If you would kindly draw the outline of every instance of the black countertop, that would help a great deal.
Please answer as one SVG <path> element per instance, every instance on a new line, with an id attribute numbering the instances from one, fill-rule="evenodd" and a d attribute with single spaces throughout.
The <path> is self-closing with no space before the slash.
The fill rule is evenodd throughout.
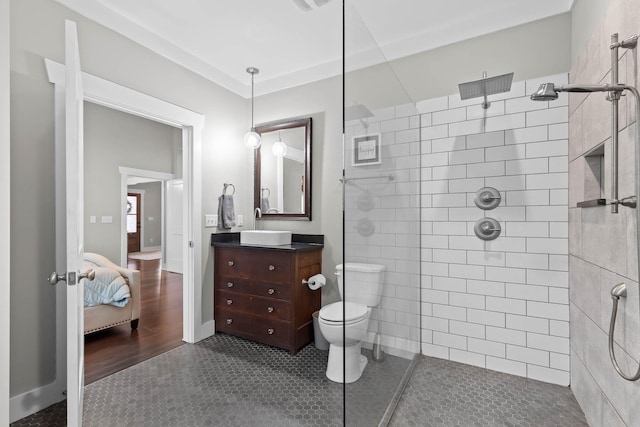
<path id="1" fill-rule="evenodd" d="M 324 247 L 324 235 L 304 234 L 292 234 L 292 242 L 288 245 L 270 246 L 254 245 L 240 244 L 240 232 L 233 232 L 231 233 L 215 233 L 211 235 L 211 246 L 216 247 L 229 247 L 256 248 L 272 250 L 287 251 L 303 251 L 312 250 Z"/>

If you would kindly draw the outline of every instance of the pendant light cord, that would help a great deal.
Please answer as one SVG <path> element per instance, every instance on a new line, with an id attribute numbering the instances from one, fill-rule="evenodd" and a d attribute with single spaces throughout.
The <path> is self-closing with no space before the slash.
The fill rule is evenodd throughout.
<path id="1" fill-rule="evenodd" d="M 251 102 L 251 132 L 255 131 L 254 122 L 254 77 L 255 73 L 251 73 Z"/>

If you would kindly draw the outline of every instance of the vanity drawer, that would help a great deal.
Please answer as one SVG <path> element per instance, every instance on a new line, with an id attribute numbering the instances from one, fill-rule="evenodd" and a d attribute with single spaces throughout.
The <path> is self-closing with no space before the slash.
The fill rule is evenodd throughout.
<path id="1" fill-rule="evenodd" d="M 216 281 L 216 289 L 222 291 L 227 291 L 241 293 L 252 293 L 252 285 L 251 281 L 246 280 L 233 277 L 220 277 L 220 279 Z"/>
<path id="2" fill-rule="evenodd" d="M 250 331 L 252 327 L 252 319 L 249 315 L 229 310 L 218 308 L 215 318 L 216 322 L 216 330 L 227 333 L 243 336 L 247 336 L 247 331 Z"/>
<path id="3" fill-rule="evenodd" d="M 287 347 L 290 340 L 291 327 L 289 322 L 256 318 L 252 318 L 252 333 L 256 340 L 267 344 L 279 347 Z"/>
<path id="4" fill-rule="evenodd" d="M 291 282 L 293 272 L 292 257 L 288 254 L 283 254 L 282 252 L 272 251 L 263 251 L 258 254 L 260 255 L 254 257 L 251 267 L 252 278 L 253 277 L 259 280 L 274 283 L 274 282 L 285 283 Z"/>
<path id="5" fill-rule="evenodd" d="M 250 294 L 257 296 L 271 298 L 283 300 L 290 300 L 292 295 L 291 285 L 287 284 L 272 283 L 258 282 L 252 282 L 250 285 Z"/>
<path id="6" fill-rule="evenodd" d="M 291 280 L 293 269 L 293 259 L 292 255 L 281 251 L 263 250 L 243 248 L 241 249 L 233 248 L 217 248 L 216 261 L 217 274 L 221 276 L 233 278 L 252 279 L 265 281 L 285 283 Z"/>
<path id="7" fill-rule="evenodd" d="M 224 308 L 232 310 L 251 311 L 251 296 L 243 294 L 239 294 L 218 290 L 216 293 L 216 297 L 215 306 L 218 308 Z"/>
<path id="8" fill-rule="evenodd" d="M 279 300 L 257 297 L 253 297 L 251 300 L 251 313 L 262 318 L 272 320 L 271 319 L 288 321 L 292 319 L 291 312 L 291 305 L 287 302 Z"/>

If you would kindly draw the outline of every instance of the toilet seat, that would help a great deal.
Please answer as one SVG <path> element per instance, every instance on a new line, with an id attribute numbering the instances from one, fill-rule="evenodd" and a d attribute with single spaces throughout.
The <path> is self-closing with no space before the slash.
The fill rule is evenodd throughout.
<path id="1" fill-rule="evenodd" d="M 368 317 L 369 307 L 356 303 L 339 301 L 331 304 L 329 304 L 322 308 L 319 313 L 319 318 L 327 324 L 335 324 L 346 325 L 359 322 Z"/>

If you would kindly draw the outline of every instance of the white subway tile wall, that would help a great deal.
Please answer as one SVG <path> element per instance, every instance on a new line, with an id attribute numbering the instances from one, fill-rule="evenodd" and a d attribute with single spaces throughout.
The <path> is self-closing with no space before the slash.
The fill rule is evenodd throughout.
<path id="1" fill-rule="evenodd" d="M 491 104 L 485 118 L 479 112 L 478 101 L 461 106 L 458 95 L 419 102 L 418 109 L 434 118 L 431 125 L 422 123 L 421 147 L 432 147 L 431 152 L 423 153 L 422 162 L 422 250 L 432 250 L 430 260 L 421 264 L 423 302 L 433 303 L 427 316 L 423 311 L 422 351 L 426 354 L 549 382 L 565 385 L 569 384 L 568 291 L 568 172 L 568 109 L 566 105 L 531 101 L 522 87 L 536 86 L 538 80 L 568 83 L 567 74 L 538 79 L 534 82 L 515 82 L 516 93 L 502 95 L 503 102 Z M 473 223 L 484 216 L 498 218 L 502 227 L 502 235 L 493 242 L 483 242 L 473 234 Z M 494 210 L 482 211 L 473 202 L 476 191 L 485 185 L 494 187 L 502 193 L 501 205 Z M 466 119 L 461 112 L 466 108 Z"/>
<path id="2" fill-rule="evenodd" d="M 424 354 L 545 381 L 567 385 L 569 376 L 568 299 L 568 143 L 568 106 L 531 102 L 526 89 L 532 82 L 514 82 L 511 93 L 496 95 L 496 101 L 484 112 L 476 100 L 462 101 L 455 95 L 374 111 L 374 117 L 348 122 L 345 159 L 347 178 L 345 208 L 345 262 L 383 263 L 387 268 L 382 303 L 371 315 L 369 342 L 380 331 L 387 353 L 402 355 L 422 350 Z M 352 166 L 352 136 L 382 133 L 381 164 Z M 473 235 L 474 223 L 486 215 L 501 222 L 502 234 L 496 241 L 485 242 Z M 493 186 L 503 194 L 499 208 L 483 212 L 474 203 L 475 192 L 483 186 Z M 567 83 L 566 74 L 536 79 Z"/>

